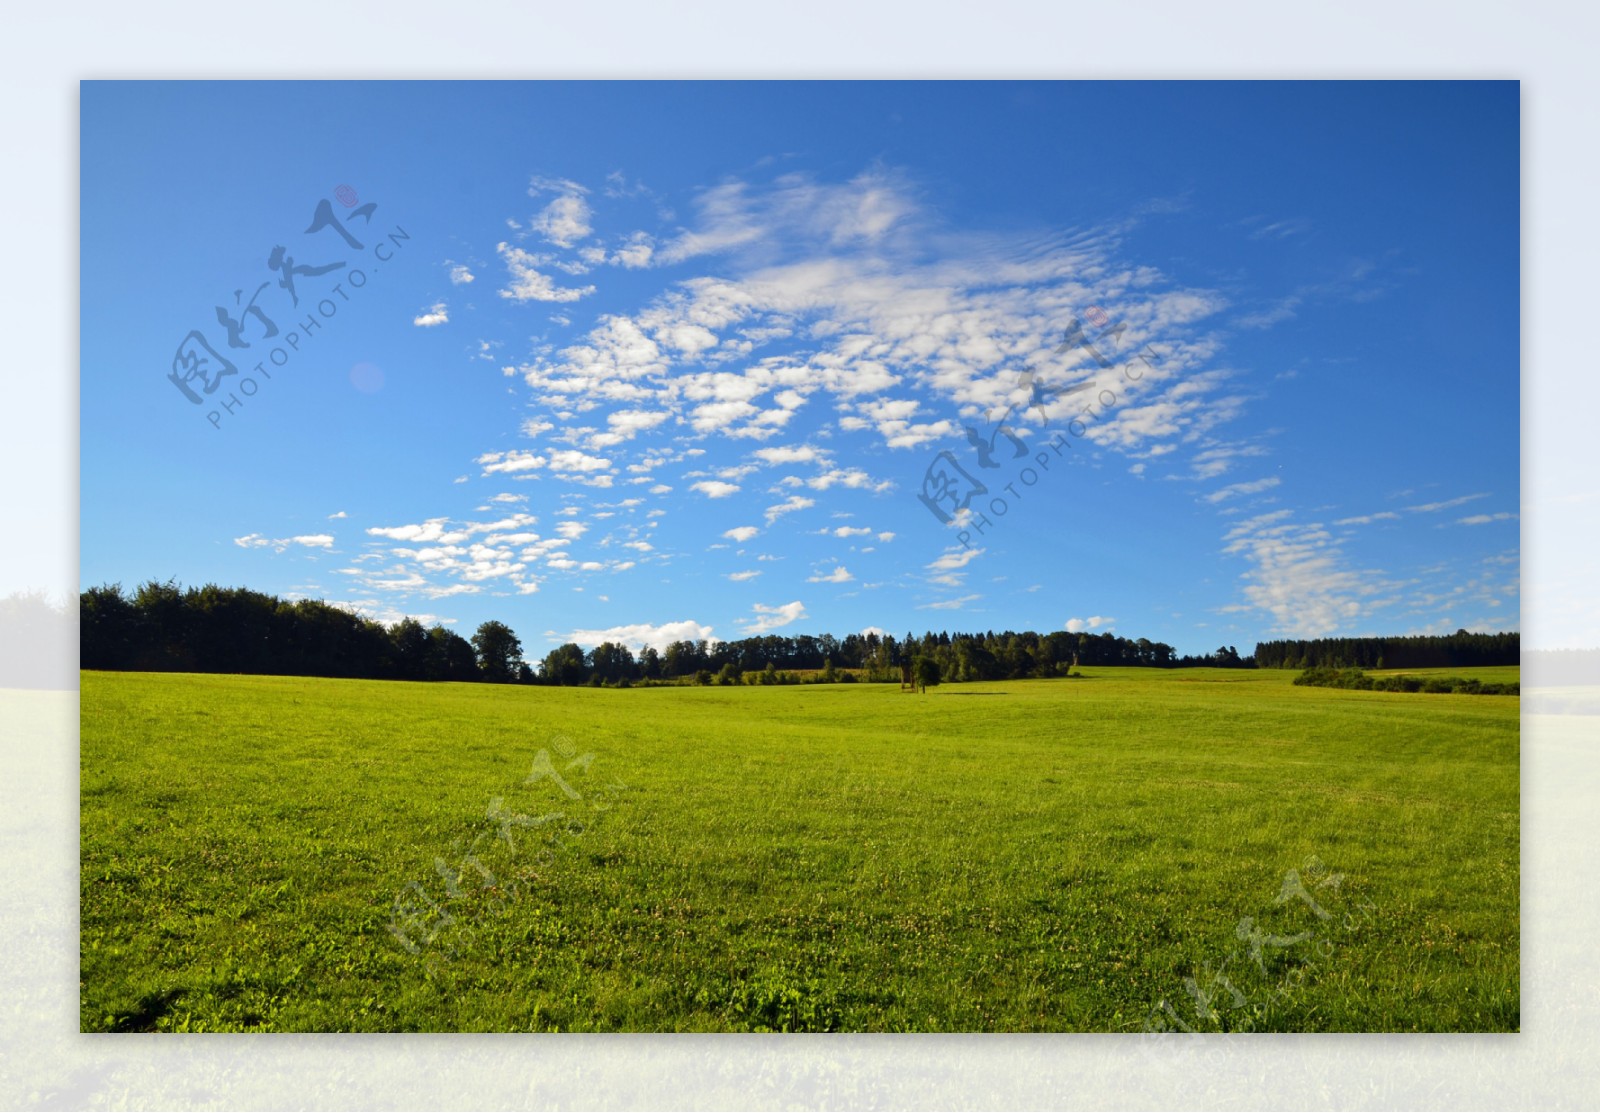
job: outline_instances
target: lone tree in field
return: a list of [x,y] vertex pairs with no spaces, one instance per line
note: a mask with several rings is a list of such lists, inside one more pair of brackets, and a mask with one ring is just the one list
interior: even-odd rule
[[520,642],[511,629],[502,623],[492,620],[481,624],[471,641],[477,655],[479,671],[483,679],[490,682],[509,683],[517,679],[522,660],[522,649]]
[[941,671],[938,663],[935,659],[925,656],[918,656],[913,660],[912,669],[916,682],[920,687],[921,691],[924,695],[928,686],[938,686],[941,681]]

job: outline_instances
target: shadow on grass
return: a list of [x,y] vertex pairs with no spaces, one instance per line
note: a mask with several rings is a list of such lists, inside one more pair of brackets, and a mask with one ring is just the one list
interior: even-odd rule
[[119,1018],[109,1031],[115,1033],[154,1031],[156,1023],[171,1010],[175,1002],[184,995],[182,990],[175,989],[146,995],[132,1013]]

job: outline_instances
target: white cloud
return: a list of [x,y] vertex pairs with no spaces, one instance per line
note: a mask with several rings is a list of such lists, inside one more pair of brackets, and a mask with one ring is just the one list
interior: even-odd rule
[[984,552],[982,548],[967,549],[960,547],[951,547],[942,555],[934,561],[926,566],[929,570],[937,572],[947,572],[962,568]]
[[1365,525],[1376,521],[1389,520],[1398,520],[1401,515],[1386,511],[1372,514],[1341,519],[1334,522],[1335,526]]
[[633,409],[615,411],[607,416],[608,433],[591,436],[590,442],[593,447],[605,447],[632,439],[639,434],[658,427],[671,417],[670,412]]
[[711,499],[725,498],[739,491],[740,487],[735,484],[712,480],[707,480],[693,483],[690,489],[699,491]]
[[908,188],[885,172],[869,171],[844,184],[820,184],[798,174],[785,175],[771,188],[758,192],[739,181],[725,182],[703,191],[696,200],[698,226],[683,232],[662,250],[663,261],[678,262],[700,255],[729,252],[759,243],[794,240],[829,243],[835,249],[874,245],[910,224],[917,213]]
[[1238,483],[1226,486],[1205,496],[1205,501],[1211,503],[1218,503],[1237,496],[1257,493],[1280,485],[1281,481],[1278,477],[1269,477],[1258,480]]
[[511,284],[499,291],[500,296],[516,301],[571,302],[593,293],[596,288],[592,285],[579,288],[558,288],[551,277],[538,271],[539,259],[515,246],[503,242],[497,245],[497,251],[505,262],[511,278]]
[[829,574],[817,574],[809,577],[807,582],[814,583],[830,583],[839,584],[851,582],[854,578],[842,564],[834,568]]
[[447,587],[429,587],[423,588],[421,593],[431,599],[444,598],[464,594],[478,594],[482,589],[475,585],[458,583]]
[[1283,321],[1294,318],[1304,299],[1296,294],[1278,300],[1259,311],[1241,316],[1235,322],[1240,328],[1265,329]]
[[1078,633],[1099,628],[1105,626],[1109,627],[1116,621],[1112,618],[1097,615],[1086,618],[1070,618],[1064,625],[1065,630],[1072,633]]
[[[778,435],[794,412],[819,390],[833,395],[842,412],[838,427],[847,431],[874,429],[889,448],[914,448],[961,432],[957,422],[921,410],[953,402],[967,416],[1027,400],[1015,372],[1061,364],[1055,350],[1063,312],[1092,298],[1114,304],[1128,323],[1127,347],[1156,357],[1135,385],[1118,384],[1121,409],[1105,422],[1091,422],[1089,437],[1097,446],[1136,449],[1152,438],[1194,437],[1238,411],[1243,398],[1216,395],[1226,376],[1194,370],[1216,348],[1214,339],[1187,339],[1179,332],[1225,305],[1209,291],[1159,289],[1160,274],[1110,258],[1116,235],[1097,232],[1055,242],[1026,236],[951,241],[930,263],[925,238],[912,231],[936,223],[921,216],[911,188],[892,174],[873,172],[833,186],[791,174],[762,189],[731,181],[701,194],[695,226],[664,244],[655,257],[671,263],[714,252],[731,254],[717,274],[678,281],[632,316],[605,317],[582,343],[518,369],[541,402],[567,410],[619,400],[653,412],[669,411],[692,435],[764,440]],[[883,491],[893,487],[856,469],[828,469],[795,485],[823,491],[838,486]],[[825,462],[825,452],[810,446],[774,447],[754,457],[768,463]],[[1072,418],[1081,399],[1056,399],[1055,410],[1030,411],[1028,420]],[[776,338],[799,338],[794,351],[764,357],[758,349]],[[712,365],[725,357],[746,361],[738,374]],[[901,383],[900,397],[885,395]]]
[[292,545],[310,548],[331,548],[335,538],[326,534],[300,535],[279,539],[270,539],[255,533],[233,539],[236,545],[246,548],[271,547],[280,553]]
[[394,625],[408,618],[412,619],[427,627],[437,624],[447,625],[454,624],[455,620],[428,613],[421,613],[384,605],[376,600],[338,601],[328,600],[331,606],[357,614],[385,625]]
[[521,450],[504,453],[487,453],[477,458],[475,462],[483,465],[485,474],[497,473],[511,473],[544,468],[548,463],[548,457]]
[[1358,571],[1347,566],[1342,550],[1319,524],[1302,525],[1292,521],[1292,512],[1286,509],[1260,515],[1240,523],[1227,533],[1225,552],[1242,556],[1254,566],[1243,576],[1246,605],[1232,609],[1254,608],[1272,615],[1275,621],[1274,632],[1296,637],[1316,637],[1330,634],[1359,620],[1374,596],[1392,588],[1376,570]]
[[475,280],[475,276],[467,266],[458,264],[451,266],[449,277],[452,284],[459,285],[469,284]]
[[550,469],[559,472],[588,472],[604,470],[612,466],[611,460],[586,454],[576,450],[556,450],[550,454]]
[[590,222],[591,211],[588,205],[578,193],[573,192],[554,198],[530,223],[530,227],[554,245],[565,248],[588,236],[592,230]]
[[875,493],[881,493],[892,489],[894,485],[890,480],[876,480],[860,468],[833,468],[805,480],[805,485],[812,489],[825,491],[835,486],[857,489],[871,490]]
[[1461,518],[1457,520],[1457,524],[1470,525],[1486,524],[1490,522],[1519,519],[1519,514],[1508,512],[1499,512],[1492,514],[1479,514]]
[[640,623],[614,626],[603,629],[582,629],[570,631],[566,639],[587,648],[606,642],[625,645],[637,653],[648,645],[662,651],[674,641],[691,641],[706,640],[714,643],[713,628],[690,619],[656,625]]
[[613,265],[619,265],[627,269],[638,269],[650,266],[654,253],[654,240],[648,233],[636,232],[631,235],[626,243],[611,254],[606,261]]
[[778,517],[814,506],[816,501],[802,496],[793,495],[780,504],[769,506],[766,511],[766,522],[770,526]]
[[970,594],[962,597],[921,605],[916,609],[953,610],[961,609],[970,603],[982,597],[976,594]]
[[759,449],[753,454],[767,464],[778,464],[812,462],[821,459],[824,454],[809,444],[783,447],[771,447]]
[[748,636],[758,635],[785,626],[806,617],[803,603],[800,600],[777,606],[754,604],[755,618],[745,620],[742,624],[744,633]]
[[1489,497],[1489,493],[1483,492],[1459,497],[1447,500],[1407,507],[1406,509],[1413,512],[1434,512],[1455,507],[1482,498]]
[[760,533],[759,528],[752,526],[741,526],[725,531],[722,536],[741,543],[746,542]]
[[348,517],[347,513],[342,510],[328,516],[329,520],[343,519]]
[[[476,458],[475,462],[483,466],[484,474],[509,473],[546,469],[571,479],[571,473],[590,473],[604,471],[612,467],[612,461],[607,458],[590,455],[574,449],[561,449],[544,454],[521,450],[487,453]],[[609,486],[609,482],[598,485]]]
[[414,318],[413,324],[420,327],[432,327],[446,323],[449,319],[446,304],[442,302],[437,302],[429,309]]
[[752,580],[762,574],[759,570],[749,570],[726,574],[726,578],[734,582],[746,582]]

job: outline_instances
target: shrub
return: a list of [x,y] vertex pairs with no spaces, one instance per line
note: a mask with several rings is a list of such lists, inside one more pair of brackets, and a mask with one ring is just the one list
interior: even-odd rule
[[1476,679],[1453,677],[1422,677],[1403,675],[1370,677],[1357,668],[1341,669],[1319,666],[1307,668],[1292,681],[1296,685],[1303,685],[1386,692],[1482,694],[1520,694],[1520,682],[1486,684]]

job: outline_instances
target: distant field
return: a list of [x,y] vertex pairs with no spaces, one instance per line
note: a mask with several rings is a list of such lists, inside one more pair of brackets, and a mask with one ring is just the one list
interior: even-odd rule
[[[1084,678],[945,686],[918,696],[882,684],[593,690],[205,675],[83,673],[81,700],[81,1026],[85,1031],[554,1030],[1138,1031],[1145,1028],[1378,1031],[1510,1031],[1519,1028],[1519,745],[1517,697],[1378,693],[1292,686],[1295,671],[1084,669]],[[1515,668],[1442,671],[1515,680]]]

